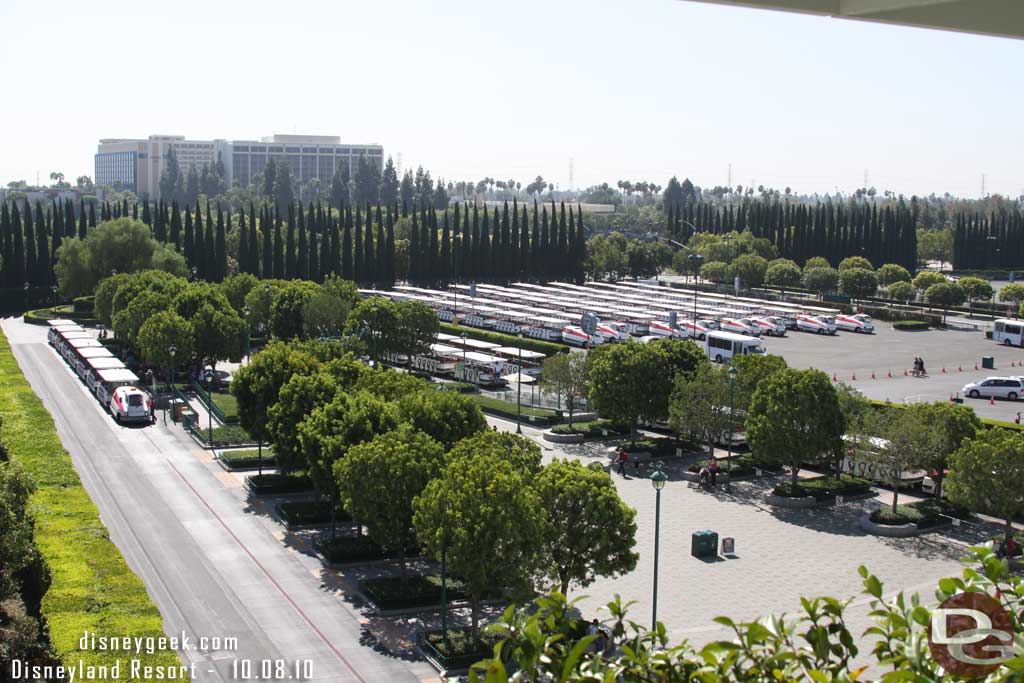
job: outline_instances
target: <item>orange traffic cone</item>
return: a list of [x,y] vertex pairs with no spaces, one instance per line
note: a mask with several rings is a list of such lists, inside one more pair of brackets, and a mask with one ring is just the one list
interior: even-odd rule
[[891,372],[891,370],[889,370],[887,374],[888,378],[892,378],[893,376]]
[[835,382],[837,381],[837,377],[835,372],[834,372],[832,377],[832,381]]
[[946,374],[946,370],[945,367],[942,367],[941,372],[942,374]]
[[852,375],[851,379],[852,381],[856,381],[856,376],[855,371]]
[[874,371],[872,371],[871,374],[871,379],[876,379],[876,376]]
[[963,372],[962,365],[961,365],[957,367],[959,372]]
[[991,398],[990,396],[990,402],[989,400],[990,405],[995,405],[994,396],[992,396]]
[[908,376],[909,372],[905,369],[903,373],[903,376]]

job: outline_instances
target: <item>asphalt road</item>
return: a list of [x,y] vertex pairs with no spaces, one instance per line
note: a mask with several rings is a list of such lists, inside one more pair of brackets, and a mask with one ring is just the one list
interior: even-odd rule
[[45,342],[46,329],[9,318],[1,323],[24,374],[55,420],[57,431],[113,539],[162,612],[166,633],[187,633],[197,645],[201,637],[237,638],[237,649],[201,651],[195,648],[181,653],[185,664],[197,663],[195,681],[231,681],[234,661],[249,659],[257,676],[261,660],[311,660],[314,681],[358,682],[439,680],[427,664],[396,659],[360,642],[367,639],[360,615],[323,585],[318,562],[287,547],[273,535],[266,520],[247,510],[242,490],[227,487],[177,426],[118,427],[57,354]]

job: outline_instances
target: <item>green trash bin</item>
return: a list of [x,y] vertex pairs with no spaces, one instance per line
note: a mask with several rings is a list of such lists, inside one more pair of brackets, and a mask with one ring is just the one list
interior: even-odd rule
[[717,555],[718,541],[718,534],[711,530],[695,531],[691,538],[691,554],[695,557],[701,558],[706,557],[711,557]]
[[993,356],[982,356],[982,369],[995,369],[994,358]]

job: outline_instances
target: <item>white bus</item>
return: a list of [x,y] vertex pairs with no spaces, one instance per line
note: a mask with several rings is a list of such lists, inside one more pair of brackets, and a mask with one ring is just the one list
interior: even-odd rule
[[727,362],[734,356],[748,354],[765,354],[763,342],[760,338],[730,332],[718,331],[707,332],[706,347],[709,358],[719,363]]
[[1011,319],[996,319],[994,323],[992,337],[993,341],[1008,346],[1024,346],[1024,321]]

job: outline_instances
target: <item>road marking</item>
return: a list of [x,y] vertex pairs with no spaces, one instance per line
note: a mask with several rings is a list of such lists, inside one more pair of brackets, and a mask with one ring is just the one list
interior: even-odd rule
[[306,614],[252,553],[240,540],[203,497],[182,474],[170,459],[166,459],[167,463],[235,542],[250,558],[271,583],[323,642],[361,683],[366,683],[365,679],[360,675],[348,660],[338,649],[319,629]]

